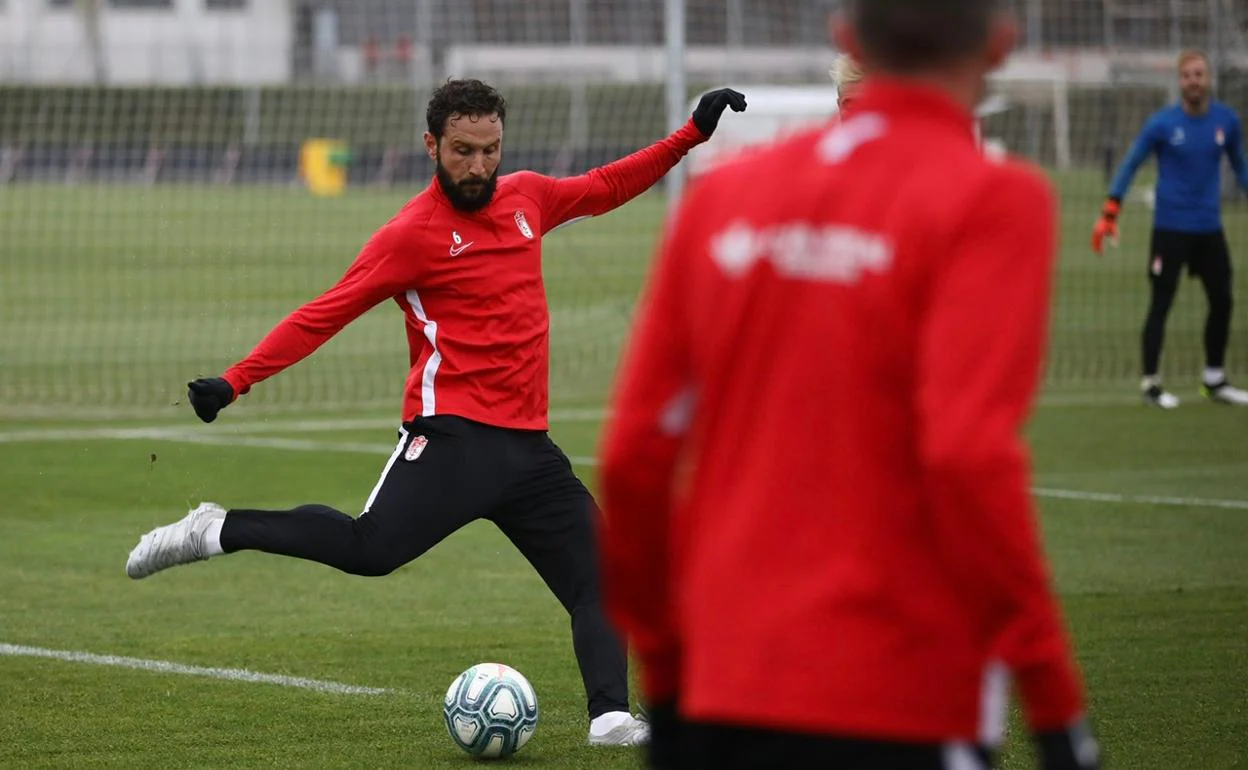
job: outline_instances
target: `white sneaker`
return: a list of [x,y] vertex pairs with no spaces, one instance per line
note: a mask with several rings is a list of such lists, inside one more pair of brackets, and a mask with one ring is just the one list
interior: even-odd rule
[[143,536],[130,554],[126,566],[126,574],[133,579],[140,579],[167,568],[208,558],[203,545],[204,534],[211,522],[225,517],[227,510],[214,503],[202,503],[182,519],[172,524],[156,528]]
[[602,746],[637,746],[647,744],[650,738],[650,725],[645,721],[626,714],[620,723],[603,733],[597,735],[591,727],[588,739],[589,745]]
[[1224,379],[1222,382],[1216,385],[1210,385],[1206,384],[1201,387],[1201,393],[1211,401],[1226,404],[1241,406],[1248,406],[1248,392],[1232,386]]
[[1164,409],[1172,409],[1176,408],[1181,404],[1177,397],[1165,390],[1160,385],[1154,384],[1146,386],[1142,391],[1142,396],[1146,402]]

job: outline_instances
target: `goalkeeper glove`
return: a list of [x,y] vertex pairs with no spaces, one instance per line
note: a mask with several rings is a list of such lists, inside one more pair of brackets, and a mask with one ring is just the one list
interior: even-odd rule
[[1101,767],[1099,747],[1085,721],[1081,720],[1067,728],[1037,733],[1034,737],[1040,760],[1040,767],[1044,770],[1097,770]]
[[720,118],[726,108],[730,107],[734,112],[743,112],[746,108],[746,100],[744,95],[732,89],[724,88],[705,93],[701,98],[692,115],[692,119],[695,125],[704,136],[709,138],[716,129]]
[[229,405],[234,399],[234,391],[229,382],[222,378],[201,378],[188,383],[188,398],[198,417],[205,423],[210,423],[215,420],[219,411]]
[[1118,232],[1117,219],[1121,208],[1120,201],[1115,198],[1108,198],[1104,204],[1101,215],[1095,226],[1092,239],[1092,248],[1097,255],[1102,254],[1105,238],[1109,238],[1112,245],[1118,246]]

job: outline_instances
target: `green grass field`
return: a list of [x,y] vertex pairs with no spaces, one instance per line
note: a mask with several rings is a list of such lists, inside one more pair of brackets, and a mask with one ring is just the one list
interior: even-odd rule
[[[474,524],[387,579],[356,579],[313,564],[244,553],[131,582],[122,572],[126,555],[141,533],[204,499],[259,507],[321,502],[355,512],[363,504],[391,446],[406,355],[396,311],[379,307],[303,364],[256,390],[211,427],[200,425],[182,401],[187,378],[216,372],[243,354],[283,314],[336,279],[366,235],[414,191],[354,191],[339,200],[315,200],[292,188],[117,187],[0,186],[0,483],[7,494],[0,525],[0,767],[475,767],[452,745],[441,724],[440,697],[456,674],[476,661],[501,660],[524,672],[537,688],[543,716],[534,741],[509,764],[537,768],[636,768],[636,753],[584,747],[583,699],[564,614],[516,552],[490,525]],[[1102,190],[1095,174],[1061,177],[1064,229],[1049,378],[1029,431],[1046,544],[1092,699],[1093,718],[1111,768],[1222,770],[1248,767],[1248,415],[1195,398],[1203,304],[1195,285],[1185,285],[1170,326],[1166,373],[1185,406],[1169,414],[1145,409],[1134,400],[1138,326],[1144,312],[1146,208],[1129,208],[1122,251],[1098,261],[1084,247]],[[553,322],[553,434],[571,456],[593,458],[601,407],[662,215],[662,199],[650,195],[609,216],[554,233],[546,247]],[[259,683],[32,656],[28,648],[300,677],[390,690],[387,694],[357,695]],[[1248,379],[1248,336],[1243,309],[1235,311],[1233,371]],[[1248,252],[1248,217],[1237,203],[1228,208],[1228,230],[1237,258]],[[1031,768],[1030,753],[1016,722],[1002,766]],[[1236,296],[1248,296],[1241,260]]]

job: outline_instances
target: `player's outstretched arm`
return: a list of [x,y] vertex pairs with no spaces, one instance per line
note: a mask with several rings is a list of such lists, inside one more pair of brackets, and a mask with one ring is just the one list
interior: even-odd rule
[[267,334],[246,358],[231,367],[220,377],[198,379],[188,383],[188,398],[198,417],[205,423],[214,422],[218,413],[253,386],[304,359],[356,318],[385,299],[403,290],[405,277],[399,266],[410,261],[393,259],[402,242],[389,224],[377,232],[361,251],[349,269],[332,288],[291,313]]
[[1036,526],[1030,489],[1029,461],[1021,434],[1039,383],[1045,348],[1056,235],[1055,198],[1041,177],[1012,166],[995,170],[976,192],[948,252],[950,258],[935,269],[921,334],[917,401],[923,485],[933,531],[949,564],[956,565],[963,595],[970,601],[971,622],[1018,683],[1030,727],[1035,736],[1068,735],[1081,721],[1084,708],[1083,693],[1052,589]]
[[676,132],[654,144],[626,157],[578,176],[561,179],[538,177],[545,184],[542,192],[543,228],[546,232],[572,219],[603,214],[620,206],[649,189],[665,175],[694,147],[710,138],[715,131],[724,112],[729,109],[736,112],[745,111],[747,104],[744,94],[725,87],[703,94],[687,123]]
[[1123,201],[1135,175],[1140,167],[1155,150],[1161,133],[1160,119],[1155,116],[1144,127],[1121,164],[1110,186],[1109,192],[1093,231],[1092,242],[1092,249],[1098,255],[1102,254],[1106,240],[1116,247],[1118,241],[1118,219]]

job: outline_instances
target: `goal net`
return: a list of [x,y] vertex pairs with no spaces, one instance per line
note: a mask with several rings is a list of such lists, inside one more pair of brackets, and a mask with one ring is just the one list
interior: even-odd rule
[[[430,182],[433,169],[422,148],[425,103],[432,88],[449,77],[480,76],[501,88],[509,102],[504,171],[526,168],[558,176],[580,173],[655,141],[668,131],[669,72],[679,66],[686,89],[675,100],[688,106],[704,88],[728,84],[755,92],[749,113],[727,117],[722,141],[761,142],[834,113],[827,20],[837,0],[683,0],[683,62],[668,58],[664,0],[20,0],[0,2],[0,358],[0,418],[185,417],[185,381],[218,373],[243,356],[278,320],[337,280],[372,231]],[[984,122],[986,137],[1039,163],[1051,174],[1063,201],[1062,250],[1049,388],[1118,388],[1138,374],[1138,329],[1145,311],[1150,167],[1139,175],[1126,210],[1122,252],[1097,260],[1086,245],[1108,178],[1144,118],[1171,98],[1174,43],[1204,46],[1209,29],[1219,29],[1219,95],[1238,110],[1248,106],[1240,58],[1237,3],[1203,3],[1206,15],[1126,18],[1120,6],[1101,0],[1016,0],[1027,44],[996,79]],[[561,229],[545,240],[545,271],[552,313],[552,404],[569,408],[602,406],[668,203],[662,185],[614,213]],[[255,389],[239,408],[262,411],[397,410],[408,361],[402,325],[394,309],[384,305],[363,316],[309,359]],[[1186,283],[1171,320],[1165,359],[1166,372],[1192,378],[1199,366],[1203,302]],[[1248,227],[1238,195],[1228,186],[1227,229],[1235,255],[1248,253]],[[1232,339],[1231,366],[1248,366],[1241,312]],[[697,149],[686,166],[695,172],[715,150]],[[1130,62],[1149,71],[1146,82],[1124,76]]]

